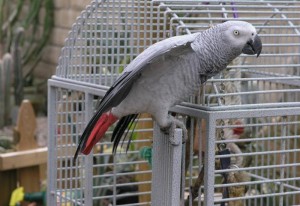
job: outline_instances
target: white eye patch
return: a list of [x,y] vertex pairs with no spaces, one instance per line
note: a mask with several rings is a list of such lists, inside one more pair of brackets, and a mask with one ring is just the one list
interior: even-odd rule
[[239,31],[238,30],[234,30],[233,33],[235,36],[239,35]]

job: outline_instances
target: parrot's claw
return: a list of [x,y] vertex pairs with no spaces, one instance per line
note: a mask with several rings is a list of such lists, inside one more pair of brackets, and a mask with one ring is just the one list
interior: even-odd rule
[[169,127],[165,127],[167,128],[160,128],[161,132],[162,132],[166,135],[169,135]]
[[173,122],[170,127],[169,130],[169,140],[171,144],[171,145],[178,146],[179,144],[179,142],[175,140],[175,136],[174,135],[176,126],[175,122]]
[[174,129],[172,125],[171,127],[163,128],[161,128],[161,130],[164,134],[169,136],[169,140],[171,144],[172,145],[176,146],[179,145],[179,142],[175,140],[174,135]]
[[183,144],[187,141],[188,137],[188,133],[185,125],[182,121],[179,120],[174,118],[174,120],[172,124],[173,125],[175,125],[170,127],[172,127],[173,135],[169,137],[173,137],[174,140],[174,136],[175,128],[178,127],[181,129],[182,129],[182,136],[183,134],[182,144]]
[[169,135],[169,140],[171,144],[175,146],[179,145],[179,142],[175,140],[174,135],[176,127],[180,127],[178,128],[182,129],[183,135],[182,143],[183,145],[186,141],[188,137],[187,130],[184,124],[184,123],[177,119],[173,118],[170,127],[166,128],[161,128],[161,130],[164,134]]

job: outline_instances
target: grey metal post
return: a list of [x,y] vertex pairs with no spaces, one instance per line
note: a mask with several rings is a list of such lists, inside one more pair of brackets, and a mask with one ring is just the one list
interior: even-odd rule
[[56,88],[51,85],[51,80],[49,80],[48,83],[48,136],[48,163],[47,167],[48,181],[49,179],[47,186],[47,205],[56,205],[56,195],[55,197],[56,189],[56,181],[57,167],[54,166],[57,164],[57,160],[56,147],[54,147],[55,138],[56,138],[55,134],[56,124],[56,118],[55,114],[56,108]]
[[[90,174],[93,174],[93,158],[92,153],[84,158],[85,172],[85,189],[84,193],[85,201],[85,205],[93,205],[92,196],[93,198],[93,176]],[[85,96],[86,100],[85,101],[85,108],[86,110],[85,117],[87,123],[89,119],[90,119],[93,113],[92,105],[93,103],[93,95],[86,93]]]
[[213,118],[213,115],[210,115],[206,123],[206,149],[205,160],[204,165],[205,163],[204,172],[204,186],[205,190],[204,203],[205,206],[209,206],[214,204],[214,184],[215,156],[215,142],[216,130],[215,126],[216,122],[215,118]]
[[178,145],[172,145],[169,141],[169,136],[162,133],[157,125],[155,125],[154,132],[153,142],[152,169],[152,187],[151,206],[160,206],[164,205],[173,206],[180,206],[180,195],[181,173],[181,168],[182,146],[182,129],[176,129],[174,136],[176,142],[178,142]]

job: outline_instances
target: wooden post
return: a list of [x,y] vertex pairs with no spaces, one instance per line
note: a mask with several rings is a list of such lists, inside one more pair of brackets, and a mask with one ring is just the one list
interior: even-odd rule
[[23,100],[23,101],[20,107],[18,116],[16,129],[18,132],[20,136],[20,140],[18,145],[17,146],[17,150],[20,151],[37,148],[37,144],[35,140],[34,135],[36,128],[36,120],[33,108],[29,100]]
[[37,148],[37,144],[34,137],[34,133],[36,128],[36,121],[33,109],[31,104],[28,100],[24,100],[20,107],[18,116],[17,125],[15,129],[20,138],[19,144],[17,146],[18,151],[2,154],[0,154],[0,181],[2,186],[0,188],[0,205],[8,205],[12,191],[18,186],[23,186],[26,193],[35,192],[40,192],[40,165],[46,163],[47,159],[47,148]]
[[[20,107],[18,116],[16,129],[19,133],[20,137],[20,141],[18,145],[17,144],[18,151],[22,151],[37,148],[37,144],[35,140],[34,135],[36,128],[36,120],[33,108],[31,104],[28,100],[23,100],[23,101]],[[20,168],[18,171],[18,180],[20,185],[23,186],[26,192],[36,192],[40,191],[40,180],[39,165],[33,165],[35,166]]]

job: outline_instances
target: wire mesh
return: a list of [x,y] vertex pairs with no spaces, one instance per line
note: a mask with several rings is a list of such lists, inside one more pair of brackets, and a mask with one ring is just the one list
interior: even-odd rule
[[52,84],[51,90],[49,99],[54,102],[48,107],[52,117],[51,126],[49,145],[53,145],[55,150],[49,152],[49,175],[50,183],[49,205],[67,204],[82,205],[115,205],[119,204],[138,205],[147,205],[150,201],[151,169],[147,162],[139,157],[139,150],[142,146],[151,145],[152,129],[152,119],[145,115],[140,118],[133,134],[133,139],[128,152],[124,152],[128,142],[124,140],[124,144],[118,151],[116,155],[112,157],[112,144],[109,137],[112,132],[107,132],[107,137],[94,148],[94,155],[86,157],[80,156],[75,165],[71,162],[78,142],[79,136],[93,113],[97,103],[101,98],[106,90],[113,82],[131,60],[155,40],[155,35],[149,32],[152,23],[145,20],[146,10],[150,8],[150,2],[144,1],[123,0],[114,2],[108,1],[92,1],[76,20],[62,50],[56,74],[52,79],[58,81]]
[[[126,140],[115,156],[111,155],[110,131],[102,142],[97,144],[91,156],[79,156],[78,161],[73,165],[72,160],[80,134],[94,112],[98,101],[129,62],[148,46],[160,40],[171,36],[199,32],[215,24],[228,20],[245,20],[256,26],[263,43],[263,51],[259,58],[243,55],[236,59],[224,72],[210,80],[199,90],[199,94],[172,110],[188,117],[189,133],[189,140],[183,147],[182,188],[181,205],[239,205],[300,205],[300,158],[300,130],[299,126],[300,116],[300,78],[300,11],[300,1],[228,1],[156,0],[148,1],[122,0],[108,1],[91,1],[91,3],[76,20],[62,50],[56,74],[49,82],[49,166],[48,205],[151,205],[151,168],[146,161],[139,156],[140,149],[144,146],[151,146],[153,126],[151,117],[146,115],[139,119],[128,153],[124,152],[128,144]],[[230,161],[229,168],[222,168],[221,163],[226,158]],[[217,154],[227,149],[230,153],[223,155]],[[200,188],[194,186],[200,178]],[[224,197],[224,190],[229,194]]]
[[118,75],[124,68],[131,61],[142,51],[149,45],[155,41],[154,32],[150,21],[146,21],[150,2],[146,1],[121,0],[119,1],[102,1],[93,1],[81,14],[77,21],[75,22],[63,49],[59,62],[59,67],[55,76],[70,80],[74,80],[85,84],[88,83],[106,86],[110,86]]
[[[295,205],[299,204],[299,195],[300,189],[299,180],[300,176],[299,169],[300,163],[299,154],[300,150],[299,135],[299,114],[295,115],[279,116],[270,116],[258,117],[255,113],[252,118],[244,114],[244,118],[220,118],[216,113],[215,125],[207,125],[207,119],[194,119],[192,128],[194,132],[190,138],[191,142],[186,145],[187,154],[195,154],[186,157],[187,164],[185,168],[186,178],[186,183],[184,188],[185,194],[185,205],[209,205],[204,203],[204,198],[207,194],[207,189],[203,185],[204,180],[202,175],[202,185],[199,189],[199,193],[192,198],[192,191],[191,186],[194,187],[205,167],[213,167],[213,172],[211,175],[214,181],[212,190],[215,197],[209,204],[220,205],[223,201],[227,205]],[[208,137],[207,130],[213,131],[216,138],[210,152],[207,146]],[[221,160],[221,159],[228,158],[230,162],[228,168],[223,168]],[[205,163],[206,156],[213,156],[215,160],[212,164]],[[227,148],[231,153],[222,154]],[[224,195],[225,189],[228,194],[226,198]],[[238,122],[238,124],[229,124],[233,122]]]
[[[51,198],[54,204],[61,204],[61,205],[73,203],[75,205],[104,205],[128,203],[138,203],[135,205],[144,205],[149,203],[149,199],[151,178],[151,170],[146,161],[139,157],[139,150],[142,146],[151,144],[149,137],[152,137],[152,119],[146,116],[140,118],[136,128],[133,134],[133,139],[128,152],[125,151],[127,146],[123,145],[118,151],[116,155],[112,156],[112,144],[109,138],[112,132],[109,131],[103,141],[96,146],[93,156],[80,156],[76,164],[73,164],[73,158],[78,142],[79,137],[89,116],[95,111],[88,111],[93,110],[98,101],[97,96],[93,95],[86,96],[83,92],[67,89],[61,87],[55,89],[55,100],[51,95],[51,99],[55,102],[54,109],[52,126],[53,138],[49,145],[54,146],[53,151],[49,150],[49,176],[51,184],[48,186],[56,189],[51,189]],[[147,188],[143,190],[138,189],[143,187]],[[129,143],[124,140],[124,144]]]
[[238,58],[229,66],[230,71],[225,71],[208,82],[198,102],[206,109],[215,110],[245,108],[270,107],[270,104],[277,103],[272,106],[296,105],[299,100],[299,61],[300,25],[299,2],[291,1],[222,1],[221,3],[218,1],[154,1],[158,6],[161,14],[161,19],[164,23],[164,37],[192,33],[202,31],[208,28],[212,25],[229,20],[243,20],[252,23],[257,29],[263,43],[263,51],[258,59],[254,56],[242,55]]

